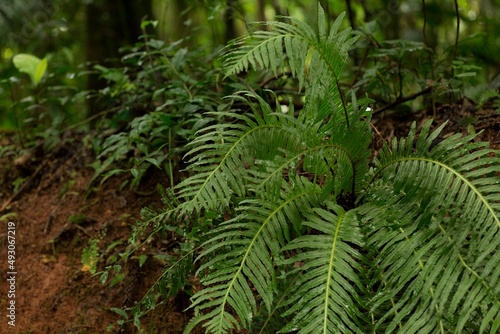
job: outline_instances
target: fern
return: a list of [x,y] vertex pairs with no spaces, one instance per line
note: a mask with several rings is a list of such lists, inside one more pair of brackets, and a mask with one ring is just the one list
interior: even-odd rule
[[297,78],[301,87],[313,77],[315,88],[319,82],[325,87],[329,87],[332,78],[338,78],[344,69],[348,56],[347,52],[358,38],[351,36],[351,30],[347,29],[339,32],[340,25],[346,13],[341,14],[333,24],[328,32],[324,12],[322,8],[318,5],[318,33],[315,32],[314,28],[292,17],[287,17],[293,24],[274,21],[264,23],[274,28],[270,31],[256,31],[253,35],[240,38],[234,44],[241,47],[233,51],[228,52],[225,62],[226,74],[229,75],[248,70],[250,67],[270,69],[275,74],[287,66],[293,76]]
[[[228,206],[232,195],[243,196],[247,190],[245,184],[248,172],[244,164],[255,164],[255,160],[272,159],[281,148],[290,146],[294,139],[296,132],[293,123],[297,123],[294,119],[286,115],[272,112],[270,106],[260,99],[262,117],[255,108],[253,115],[243,115],[236,113],[216,113],[233,119],[237,122],[210,126],[198,133],[198,137],[190,143],[191,150],[186,154],[193,156],[190,160],[190,168],[194,175],[182,182],[176,187],[179,189],[178,196],[185,201],[181,208],[186,212],[199,211],[203,209],[214,209]],[[258,148],[259,144],[270,143],[264,151]],[[252,160],[247,159],[252,156]],[[237,96],[233,98],[242,98]]]
[[[385,300],[391,302],[387,313],[382,316],[375,327],[386,326],[385,332],[396,331],[425,333],[446,332],[468,332],[467,327],[473,326],[481,332],[496,332],[499,328],[500,303],[498,281],[499,274],[497,253],[500,243],[497,237],[500,229],[499,219],[500,197],[498,190],[500,163],[495,151],[486,148],[487,144],[470,142],[472,136],[462,138],[454,136],[442,142],[430,151],[432,140],[437,137],[442,127],[427,137],[430,121],[424,127],[414,148],[412,141],[394,141],[391,150],[386,146],[382,152],[374,178],[385,180],[375,186],[375,180],[365,196],[372,197],[358,209],[362,211],[368,226],[373,226],[372,230],[367,232],[370,248],[381,252],[373,259],[376,263],[372,285],[384,289],[375,293],[374,306],[381,308]],[[408,137],[413,138],[415,132],[414,128]],[[392,185],[384,189],[383,183]]]
[[500,331],[500,191],[500,162],[496,151],[468,136],[454,135],[439,143],[434,143],[444,125],[431,132],[431,122],[426,123],[418,134],[414,124],[408,136],[383,147],[377,159],[370,160],[370,114],[367,110],[368,99],[346,101],[339,84],[347,59],[347,52],[356,39],[349,29],[340,31],[341,15],[327,32],[323,10],[318,8],[318,30],[290,17],[290,23],[267,22],[274,30],[258,32],[236,41],[233,48],[228,48],[225,55],[227,75],[262,67],[276,74],[283,69],[291,72],[305,90],[306,103],[303,109],[283,114],[276,96],[277,111],[263,98],[253,93],[239,92],[227,98],[249,105],[249,111],[235,110],[211,113],[223,122],[202,129],[188,147],[189,177],[175,187],[177,204],[152,219],[156,224],[178,217],[192,217],[193,231],[197,231],[197,219],[209,214],[215,216],[209,230],[195,237],[201,250],[196,260],[202,288],[193,295],[191,308],[195,314],[186,328],[186,334],[201,324],[209,334],[249,330],[253,332],[346,333],[492,333]]
[[215,267],[219,268],[203,278],[202,283],[211,287],[201,291],[193,297],[193,307],[205,301],[205,305],[196,307],[198,312],[208,307],[215,308],[209,313],[194,319],[194,324],[204,320],[210,319],[205,325],[210,333],[223,333],[231,329],[239,327],[235,318],[231,313],[226,311],[228,304],[234,310],[243,326],[247,328],[256,312],[257,302],[251,288],[258,292],[268,310],[271,309],[273,294],[272,287],[275,283],[272,255],[278,256],[281,247],[290,240],[292,232],[287,222],[291,219],[292,225],[298,226],[301,208],[315,205],[318,190],[316,186],[302,179],[297,179],[292,188],[284,182],[282,189],[272,189],[268,192],[262,193],[262,198],[251,199],[244,201],[238,209],[240,214],[232,220],[226,222],[213,231],[214,236],[205,244],[206,249],[200,258],[211,256],[210,260],[200,266],[199,272]]
[[[307,85],[309,97],[328,96],[327,101],[339,108],[345,108],[343,97],[339,84],[339,79],[347,63],[348,51],[357,40],[357,36],[352,36],[351,28],[338,32],[345,13],[343,13],[337,18],[328,32],[324,11],[318,4],[318,32],[312,27],[292,17],[286,17],[291,23],[273,21],[264,23],[274,28],[270,31],[256,31],[252,36],[246,36],[236,40],[234,44],[240,47],[235,50],[228,50],[225,60],[226,75],[231,75],[252,68],[256,69],[260,67],[271,70],[275,75],[286,67],[299,82],[299,89]],[[346,110],[344,116],[348,118]]]
[[299,333],[337,333],[344,332],[348,327],[351,332],[363,333],[363,316],[361,308],[364,303],[362,298],[364,287],[360,278],[362,270],[360,262],[362,255],[353,246],[361,248],[363,244],[363,239],[356,216],[353,211],[346,212],[333,202],[327,202],[326,209],[318,208],[310,211],[303,225],[319,231],[320,235],[304,235],[294,240],[282,249],[286,251],[293,251],[298,254],[284,261],[286,265],[298,262],[306,263],[301,268],[291,271],[289,275],[300,275],[297,292],[287,300],[289,308],[285,314],[295,314],[294,319],[281,332],[285,332],[300,328]]

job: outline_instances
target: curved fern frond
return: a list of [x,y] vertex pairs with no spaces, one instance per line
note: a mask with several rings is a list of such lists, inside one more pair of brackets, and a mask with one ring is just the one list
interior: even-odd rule
[[[269,182],[283,178],[285,172],[289,175],[307,173],[315,179],[324,178],[331,180],[330,188],[335,194],[357,192],[363,183],[368,169],[369,151],[367,150],[371,137],[370,127],[366,120],[368,116],[365,112],[352,111],[352,124],[348,128],[345,122],[332,125],[322,126],[322,122],[311,124],[305,119],[273,111],[270,105],[259,96],[246,92],[244,97],[238,95],[231,98],[241,99],[253,107],[253,115],[244,115],[233,113],[216,113],[219,117],[223,116],[234,121],[229,123],[213,125],[199,132],[199,136],[190,143],[191,150],[186,154],[192,156],[189,169],[193,174],[177,186],[179,198],[185,200],[181,206],[185,213],[204,209],[213,210],[223,207],[227,207],[232,196],[244,197],[248,190],[259,191]],[[249,98],[255,98],[259,103],[254,107]]]
[[[201,211],[201,209],[216,210],[222,207],[227,207],[233,195],[240,197],[248,190],[245,182],[248,172],[244,165],[254,166],[256,159],[273,159],[280,149],[290,146],[290,141],[295,142],[296,135],[293,124],[296,120],[282,113],[274,113],[268,104],[257,96],[260,108],[254,108],[254,115],[244,115],[232,112],[214,113],[219,117],[226,117],[233,120],[233,123],[227,123],[212,125],[200,131],[197,138],[188,145],[192,149],[186,154],[191,156],[189,169],[192,175],[177,185],[178,197],[185,201],[181,206],[185,212]],[[266,144],[266,150],[262,150],[262,145]],[[244,99],[239,96],[233,96],[233,98]],[[288,130],[293,132],[287,134]]]
[[283,262],[287,264],[304,263],[301,267],[288,273],[291,275],[298,275],[297,290],[287,301],[288,309],[285,315],[294,314],[294,319],[280,332],[297,331],[301,333],[365,333],[364,326],[365,319],[360,309],[363,305],[363,284],[360,279],[362,256],[359,251],[363,246],[362,236],[356,216],[352,211],[346,212],[339,206],[329,202],[326,210],[317,208],[309,212],[303,225],[319,232],[299,237],[282,249],[297,254]]
[[442,127],[428,135],[430,122],[424,126],[415,146],[412,139],[415,135],[414,127],[407,140],[394,141],[390,150],[387,145],[382,151],[369,189],[360,210],[367,224],[367,246],[375,251],[371,256],[376,265],[372,286],[376,288],[371,310],[378,319],[374,328],[389,333],[397,331],[425,333],[452,332],[461,333],[474,328],[474,332],[485,333],[497,332],[500,328],[500,269],[498,265],[500,246],[500,161],[497,151],[488,149],[486,143],[471,142],[472,137],[452,136],[431,149],[432,140],[437,137]]
[[325,19],[324,11],[318,3],[318,13],[319,29],[318,33],[310,26],[292,17],[285,17],[292,24],[275,21],[264,23],[274,28],[270,31],[256,31],[250,36],[245,36],[235,41],[237,48],[227,50],[225,62],[226,75],[231,75],[253,67],[254,69],[263,68],[272,70],[275,75],[281,70],[288,67],[292,75],[298,79],[300,87],[303,87],[309,78],[313,78],[315,86],[318,82],[325,88],[329,87],[333,79],[339,78],[347,62],[348,50],[356,41],[358,37],[351,37],[352,32],[349,28],[339,33],[339,29],[345,13],[340,14],[328,31],[324,23]]
[[207,273],[200,279],[205,288],[194,295],[192,304],[198,316],[194,318],[188,330],[203,321],[208,333],[225,333],[241,326],[248,328],[257,310],[257,302],[252,289],[255,289],[269,311],[272,305],[274,279],[274,256],[279,256],[280,247],[291,239],[291,227],[300,225],[302,218],[302,208],[316,205],[319,187],[304,179],[297,178],[291,186],[283,182],[280,190],[270,189],[261,198],[244,200],[238,209],[240,213],[237,217],[224,223],[212,232],[214,236],[205,244],[206,249],[199,259],[210,258],[201,265],[198,274]]

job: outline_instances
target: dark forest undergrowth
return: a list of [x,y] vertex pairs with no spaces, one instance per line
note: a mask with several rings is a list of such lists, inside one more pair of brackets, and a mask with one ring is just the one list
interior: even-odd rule
[[[37,156],[27,162],[15,165],[12,159],[2,158],[0,166],[0,181],[4,184],[11,184],[18,172],[32,176],[26,186],[14,193],[2,190],[0,194],[0,204],[9,203],[0,214],[11,213],[1,219],[15,222],[16,228],[18,257],[16,261],[18,269],[17,296],[18,307],[16,333],[104,333],[109,325],[114,323],[121,318],[110,308],[122,308],[134,305],[142,297],[161,274],[163,264],[154,260],[153,255],[170,251],[177,241],[169,235],[158,236],[146,244],[124,265],[125,279],[113,287],[100,284],[98,276],[92,276],[82,269],[81,254],[91,238],[98,238],[102,247],[116,245],[104,253],[103,258],[126,250],[128,237],[134,222],[140,218],[140,210],[144,207],[161,207],[161,196],[155,189],[157,184],[169,185],[170,181],[162,174],[153,172],[146,176],[139,191],[126,189],[118,190],[125,176],[112,178],[102,186],[89,193],[88,188],[93,172],[88,166],[94,157],[80,145],[78,134],[67,134],[74,139],[63,142],[59,148],[45,156]],[[493,148],[500,148],[500,115],[490,108],[479,109],[470,101],[465,99],[455,104],[438,106],[435,127],[449,119],[448,125],[442,135],[459,132],[467,134],[467,121],[472,115],[479,120],[475,126],[477,131],[483,131],[478,139],[491,142]],[[189,296],[183,293],[169,299],[141,320],[147,333],[181,333],[192,314],[184,311],[189,305]],[[408,132],[410,124],[414,120],[421,125],[433,112],[429,110],[425,110],[407,117],[402,117],[397,114],[376,116],[371,123],[376,134],[372,144],[375,149],[385,141]],[[115,326],[111,333],[138,333],[130,322],[122,330]],[[151,255],[142,268],[138,266],[137,257],[142,254]],[[4,279],[0,285],[0,291],[6,291],[7,285]],[[6,263],[2,262],[1,271],[7,272]],[[4,136],[0,139],[6,144],[10,139]],[[1,299],[2,307],[6,307],[6,299]],[[7,240],[3,231],[0,240]]]

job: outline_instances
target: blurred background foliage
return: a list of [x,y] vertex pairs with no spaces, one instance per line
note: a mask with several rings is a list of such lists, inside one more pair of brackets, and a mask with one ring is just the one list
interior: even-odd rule
[[[169,44],[178,43],[179,47],[196,48],[202,47],[212,53],[249,29],[249,22],[273,20],[280,15],[289,15],[312,23],[316,15],[316,0],[111,0],[0,0],[0,89],[0,130],[14,131],[30,123],[49,125],[56,128],[78,123],[110,106],[99,105],[100,91],[106,88],[110,81],[95,65],[125,70],[120,58],[146,35]],[[438,80],[441,72],[449,70],[468,76],[474,71],[473,85],[495,91],[500,85],[500,37],[499,0],[374,0],[347,0],[343,1],[319,0],[332,19],[345,10],[349,19],[343,23],[361,31],[366,36],[352,52],[354,65],[349,73],[352,88],[367,92],[387,104],[409,93],[417,81],[423,90],[426,80]],[[27,76],[17,72],[12,63],[12,56],[21,53],[32,54],[40,58],[48,57],[47,74],[39,87],[30,86]],[[406,76],[407,93],[390,85],[391,76]],[[454,50],[457,24],[455,2],[459,7],[460,31],[458,48]],[[140,28],[143,20],[156,20],[159,24]],[[422,59],[426,59],[434,56],[434,64],[423,64]],[[455,59],[455,63],[440,61],[439,56]],[[407,66],[404,73],[390,68],[394,65],[399,68]]]

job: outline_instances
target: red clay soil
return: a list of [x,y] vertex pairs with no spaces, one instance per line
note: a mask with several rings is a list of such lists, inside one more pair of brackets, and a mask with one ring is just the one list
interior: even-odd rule
[[[120,317],[109,308],[130,306],[140,299],[161,273],[162,266],[149,259],[139,271],[137,263],[130,263],[124,267],[126,278],[114,287],[100,284],[99,277],[82,270],[81,255],[91,237],[98,237],[101,251],[113,242],[122,242],[112,250],[116,254],[125,250],[132,225],[140,218],[140,210],[144,207],[160,207],[160,196],[155,190],[156,183],[167,184],[166,179],[148,180],[141,190],[151,194],[147,196],[140,195],[126,187],[119,191],[123,178],[110,179],[102,186],[87,192],[93,171],[87,167],[90,159],[85,152],[69,144],[59,148],[60,152],[44,157],[34,157],[21,166],[13,167],[12,158],[0,159],[0,205],[7,202],[12,195],[12,178],[25,172],[29,183],[0,215],[0,242],[1,254],[0,269],[4,277],[9,270],[7,260],[8,239],[7,222],[13,222],[15,226],[15,298],[9,298],[10,283],[4,278],[0,283],[0,305],[3,311],[0,333],[82,333],[107,333],[107,326],[116,324],[108,333],[138,333],[130,323],[121,328],[115,323]],[[146,333],[181,333],[189,316],[182,312],[188,305],[188,298],[175,298],[160,307],[150,316],[141,320]],[[8,325],[8,310],[10,300],[15,300],[15,326]],[[102,260],[97,270],[103,270],[105,265]]]
[[[125,266],[126,278],[114,287],[100,284],[98,275],[93,277],[86,271],[82,271],[81,254],[91,237],[98,237],[100,249],[104,250],[113,242],[122,242],[111,251],[118,253],[125,250],[128,236],[143,207],[160,207],[160,196],[154,190],[157,183],[168,185],[167,178],[160,176],[152,177],[141,185],[141,191],[150,192],[149,196],[140,195],[126,187],[119,189],[124,177],[111,179],[89,192],[89,184],[93,171],[89,166],[93,157],[76,143],[63,145],[50,154],[34,156],[29,159],[12,161],[17,157],[7,156],[0,159],[0,205],[11,202],[0,214],[0,270],[5,277],[9,271],[7,259],[8,240],[7,221],[15,223],[15,327],[9,325],[7,316],[9,282],[5,279],[0,280],[1,333],[32,333],[36,334],[79,333],[106,333],[106,328],[111,324],[115,324],[109,333],[138,333],[130,323],[121,329],[116,324],[120,317],[109,309],[133,305],[135,301],[139,300],[161,273],[162,265],[148,259],[144,267],[139,269],[135,262]],[[495,111],[488,109],[478,110],[466,99],[455,105],[437,105],[436,126],[446,120],[451,121],[446,131],[467,133],[467,124],[474,124],[475,130],[485,130],[480,139],[492,142],[492,147],[500,148],[500,115]],[[184,311],[189,306],[187,297],[182,296],[169,300],[141,321],[145,333],[181,333],[189,317]],[[420,127],[432,112],[426,112],[402,116],[385,114],[375,116],[372,123],[375,134],[374,146],[379,147],[382,142],[396,136],[406,135],[411,121],[416,120]],[[14,199],[12,182],[19,176],[26,176],[26,185]],[[149,255],[157,250],[151,246],[142,250]],[[102,270],[105,265],[101,262],[97,270]]]

